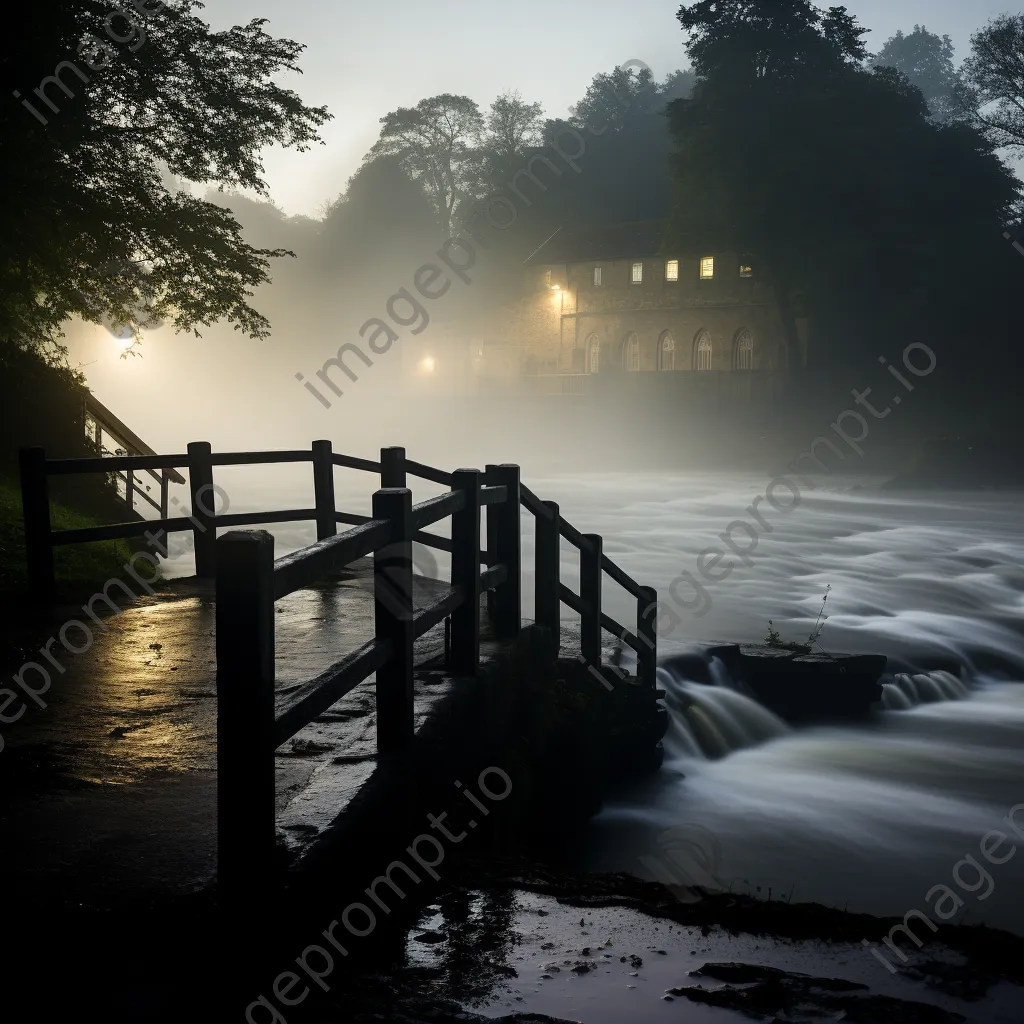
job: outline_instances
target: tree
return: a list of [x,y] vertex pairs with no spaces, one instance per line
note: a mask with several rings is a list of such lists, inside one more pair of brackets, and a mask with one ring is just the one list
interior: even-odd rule
[[433,205],[442,236],[451,235],[457,206],[473,193],[473,186],[479,177],[479,145],[484,121],[477,104],[467,96],[442,94],[422,100],[413,108],[398,108],[381,118],[381,137],[371,150],[370,157],[398,156],[412,178],[419,180]]
[[[758,25],[762,4],[723,3],[699,6],[707,17],[690,39],[690,54],[700,81],[692,99],[671,104],[678,205],[673,227],[677,238],[699,246],[752,252],[757,276],[772,283],[793,352],[799,351],[798,316],[811,316],[817,337],[829,340],[814,353],[835,365],[875,355],[884,338],[905,346],[909,340],[949,338],[950,350],[962,357],[964,333],[978,331],[979,310],[993,311],[994,266],[1002,257],[998,236],[1019,195],[1019,184],[978,132],[963,124],[940,125],[931,120],[922,94],[893,68],[864,69],[858,55],[863,30],[838,11],[831,20],[803,4],[763,4],[768,21],[783,6],[794,16],[779,23]],[[684,7],[685,23],[697,24]]]
[[410,178],[398,156],[382,156],[365,162],[348,181],[345,193],[331,204],[324,218],[317,266],[335,282],[344,281],[350,292],[353,287],[363,290],[384,273],[389,286],[395,283],[386,275],[395,275],[402,262],[411,252],[417,260],[430,243],[436,244],[437,225],[434,210],[420,182]]
[[954,46],[948,34],[941,37],[928,31],[924,26],[915,25],[913,32],[908,35],[899,30],[870,61],[875,66],[888,66],[900,71],[923,95],[928,103],[932,116],[938,120],[947,120],[954,111],[957,79],[954,63]]
[[530,147],[539,145],[542,138],[542,123],[543,109],[540,103],[527,104],[518,91],[504,93],[493,101],[486,122],[486,132],[484,146],[500,158],[507,158],[521,155]]
[[1024,14],[1012,15],[1006,14],[995,19],[971,38],[971,56],[963,63],[962,74],[965,82],[967,103],[975,112],[975,121],[986,133],[996,147],[1006,147],[1018,152],[1024,151]]
[[296,94],[273,81],[281,71],[298,71],[299,43],[269,36],[261,19],[217,33],[190,12],[201,5],[191,0],[164,5],[152,0],[114,11],[98,0],[59,0],[17,8],[21,24],[7,29],[20,40],[0,57],[0,71],[8,86],[0,117],[4,146],[0,164],[0,216],[5,227],[0,244],[0,334],[39,342],[60,336],[62,322],[76,315],[93,322],[126,324],[136,331],[154,318],[168,322],[181,332],[224,318],[253,337],[266,336],[270,323],[248,304],[252,288],[268,279],[269,259],[285,252],[247,246],[230,211],[170,187],[168,174],[198,183],[243,188],[266,195],[260,153],[271,143],[303,150],[318,141],[317,128],[330,117],[324,108],[307,107]]
[[658,105],[657,97],[658,93],[651,70],[644,65],[637,69],[626,64],[615,68],[612,72],[597,74],[579,103],[569,109],[575,123],[601,131],[607,128],[615,130],[622,128],[628,116],[652,112]]
[[832,7],[823,12],[808,0],[700,0],[695,3],[681,6],[677,16],[684,30],[689,33],[687,50],[698,79],[707,79],[723,74],[732,74],[740,82],[753,79],[791,77],[813,70],[820,72],[858,63],[867,56],[862,36],[867,33],[843,7]]

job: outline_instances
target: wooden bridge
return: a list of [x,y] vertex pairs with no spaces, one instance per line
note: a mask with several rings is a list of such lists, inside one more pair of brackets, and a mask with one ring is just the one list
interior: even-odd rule
[[[517,465],[492,465],[448,473],[408,459],[404,448],[384,448],[378,462],[334,453],[331,442],[321,440],[306,450],[215,454],[207,442],[190,443],[184,455],[139,454],[80,459],[50,459],[40,447],[21,451],[21,477],[29,576],[40,598],[54,595],[54,546],[142,536],[148,531],[192,532],[198,576],[216,578],[218,870],[221,891],[229,897],[252,891],[272,876],[275,851],[275,750],[375,673],[377,745],[381,757],[402,754],[414,739],[413,643],[442,621],[449,620],[448,671],[459,676],[474,676],[480,663],[481,599],[485,593],[492,626],[499,636],[514,637],[521,627],[522,509],[533,516],[535,528],[535,621],[558,638],[562,603],[581,615],[581,657],[591,666],[601,667],[602,631],[607,631],[637,652],[637,681],[655,697],[657,593],[637,583],[603,553],[600,535],[580,533],[561,516],[557,503],[540,499],[522,483]],[[374,562],[374,638],[308,682],[280,698],[275,695],[275,602],[371,554]],[[192,512],[169,518],[164,484],[161,518],[71,530],[52,530],[47,485],[50,476],[81,473],[166,474],[187,468]],[[216,514],[213,505],[215,467],[311,463],[315,507],[262,513]],[[451,577],[423,608],[414,605],[412,543],[451,553]],[[361,471],[380,478],[369,517],[337,510],[334,487],[335,467]],[[216,530],[313,520],[317,542],[274,561],[274,536],[263,530],[233,530],[218,538]],[[635,634],[602,611],[602,584],[606,575],[637,599]],[[580,552],[580,594],[560,582],[560,541],[563,537]],[[414,505],[408,484],[410,476],[450,488],[448,492]],[[427,529],[450,518],[450,538]]]

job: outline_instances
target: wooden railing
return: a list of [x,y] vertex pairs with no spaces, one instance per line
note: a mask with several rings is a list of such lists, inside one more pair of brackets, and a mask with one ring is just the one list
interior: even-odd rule
[[[603,553],[600,535],[580,533],[560,515],[558,504],[541,500],[521,483],[518,465],[494,465],[448,473],[407,459],[404,448],[383,448],[379,463],[333,453],[330,441],[316,441],[310,450],[214,454],[206,442],[189,443],[186,455],[47,460],[42,449],[22,450],[22,480],[29,573],[53,586],[53,545],[141,535],[142,528],[194,532],[197,576],[215,576],[218,714],[219,876],[225,892],[246,893],[272,875],[275,844],[275,750],[375,673],[377,748],[381,757],[402,753],[414,737],[413,643],[433,627],[449,619],[449,670],[457,675],[473,676],[479,667],[481,598],[486,592],[491,621],[498,637],[514,637],[521,625],[521,508],[535,518],[535,621],[560,638],[561,603],[581,615],[581,658],[600,668],[603,629],[636,651],[638,683],[655,697],[657,591],[638,584]],[[375,638],[279,700],[275,696],[275,602],[370,554],[373,560]],[[188,467],[193,512],[184,517],[63,531],[50,529],[46,480],[52,474]],[[304,462],[313,464],[314,507],[264,513],[215,514],[212,505],[214,467]],[[451,582],[420,609],[413,602],[413,542],[451,553]],[[349,468],[380,475],[369,517],[336,510],[333,467]],[[217,539],[216,529],[307,520],[316,522],[317,542],[274,561],[274,537],[266,531],[235,530]],[[602,610],[602,585],[605,574],[637,599],[635,635]],[[560,579],[560,541],[563,537],[580,552],[580,594],[573,593]],[[409,475],[451,488],[448,492],[413,505]],[[450,538],[427,529],[450,518]],[[481,511],[487,507],[485,543],[481,543]]]
[[[158,454],[105,406],[89,393],[83,398],[83,420],[86,426],[86,433],[102,452],[112,455],[154,456]],[[125,487],[125,503],[131,515],[136,515],[136,495],[154,509],[161,518],[167,518],[169,510],[168,503],[169,484],[185,484],[185,478],[173,468],[164,468],[159,470],[144,470],[159,487],[159,502],[149,495],[150,487],[136,480],[134,470],[119,471],[115,474]],[[113,452],[106,448],[107,438],[116,446]]]

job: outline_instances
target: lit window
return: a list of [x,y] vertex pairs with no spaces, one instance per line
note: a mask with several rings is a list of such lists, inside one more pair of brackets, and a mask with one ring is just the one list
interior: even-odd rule
[[753,369],[753,339],[750,330],[743,330],[737,337],[735,359],[735,368],[738,370],[746,370],[748,371]]
[[641,283],[643,279],[643,262],[638,262],[632,264],[632,283]]
[[628,372],[637,372],[640,368],[640,351],[639,340],[635,333],[629,335],[626,340],[623,351],[624,363],[624,369]]
[[705,280],[714,278],[714,257],[706,257],[701,259],[700,268],[700,277]]
[[593,273],[593,283],[595,287],[600,287],[602,284],[602,267],[595,267]]
[[666,262],[666,281],[678,281],[679,275],[679,260],[671,260]]
[[587,371],[592,374],[599,373],[600,351],[600,341],[597,335],[591,335],[587,347]]
[[741,278],[753,278],[753,269],[751,265],[747,264],[740,264],[740,274]]
[[673,336],[669,333],[665,333],[661,339],[659,347],[659,371],[673,371],[675,368],[675,342]]
[[700,332],[695,340],[694,355],[694,369],[698,371],[710,371],[712,368],[712,342],[709,334],[706,330]]

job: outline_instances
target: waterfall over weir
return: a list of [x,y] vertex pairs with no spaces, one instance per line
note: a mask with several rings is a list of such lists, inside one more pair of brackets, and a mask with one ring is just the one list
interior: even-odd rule
[[921,704],[963,699],[971,694],[968,686],[949,672],[940,669],[934,672],[913,674],[899,673],[891,680],[885,680],[882,704],[887,710],[908,710]]
[[689,681],[674,667],[660,667],[658,673],[659,683],[666,692],[666,704],[670,713],[670,725],[664,741],[669,758],[688,757],[714,759],[787,733],[790,729],[780,718],[742,692],[741,684],[734,680],[720,659],[712,658],[710,674],[714,682],[709,685]]
[[[860,723],[791,727],[748,695],[722,662],[711,661],[703,670],[689,657],[659,666],[659,680],[670,715],[662,771],[617,793],[593,822],[590,869],[626,872],[665,883],[680,900],[699,900],[701,891],[728,891],[798,902],[813,902],[881,915],[903,915],[910,908],[926,909],[925,895],[940,883],[955,886],[954,870],[968,854],[979,858],[983,837],[997,829],[1023,848],[1024,824],[1024,684],[978,675],[967,683],[944,669],[887,676],[877,716]],[[977,892],[960,893],[964,903],[955,920],[980,921],[1024,934],[1024,852],[998,868]],[[991,887],[998,898],[978,900]]]
[[[664,740],[669,759],[684,758],[717,759],[790,733],[791,729],[785,722],[750,696],[742,681],[734,678],[720,658],[711,657],[708,667],[708,683],[694,682],[674,664],[662,665],[658,671],[659,684],[666,692],[665,701],[670,713],[670,725]],[[913,674],[901,673],[885,680],[881,707],[887,710],[908,710],[923,704],[964,699],[971,693],[968,686],[948,671],[936,671]]]

